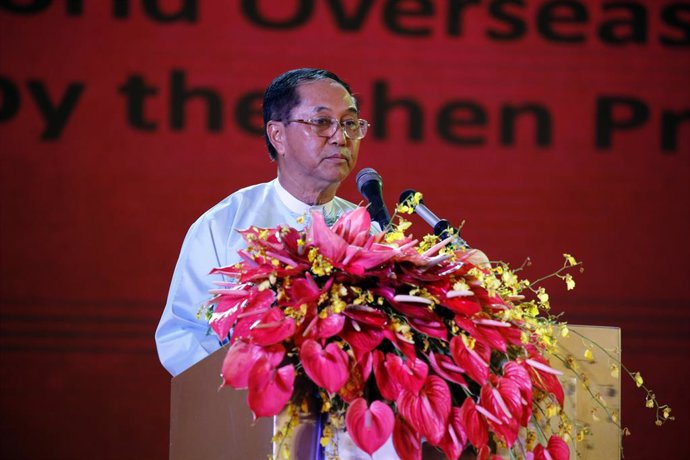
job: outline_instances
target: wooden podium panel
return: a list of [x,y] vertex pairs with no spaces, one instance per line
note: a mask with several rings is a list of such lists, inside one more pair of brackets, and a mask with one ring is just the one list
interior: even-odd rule
[[171,394],[170,448],[169,460],[229,460],[233,459],[252,460],[266,459],[272,451],[273,420],[269,418],[260,418],[253,424],[253,416],[246,402],[246,391],[240,391],[229,388],[219,389],[221,383],[220,372],[227,348],[223,347],[189,369],[172,379]]
[[[612,376],[611,365],[614,361],[610,360],[602,350],[593,345],[593,341],[605,349],[620,363],[621,353],[621,328],[596,326],[568,325],[571,332],[567,338],[559,337],[558,342],[562,350],[561,357],[574,359],[581,370],[589,377],[590,387],[594,395],[600,397],[603,404],[617,413],[620,421],[621,397],[620,369],[618,377]],[[571,451],[571,459],[586,460],[613,460],[621,458],[621,437],[618,427],[607,418],[606,412],[571,371],[557,357],[550,357],[551,366],[565,373],[561,379],[565,395],[564,411],[575,423],[588,427],[590,434],[586,435],[583,441],[570,443]],[[584,353],[587,348],[592,349],[594,360],[586,360]],[[574,440],[576,434],[575,429],[572,435]],[[579,337],[578,333],[587,338]]]

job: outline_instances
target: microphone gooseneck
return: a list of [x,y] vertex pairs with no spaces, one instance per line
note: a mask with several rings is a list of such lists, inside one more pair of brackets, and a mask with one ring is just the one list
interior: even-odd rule
[[[433,228],[434,234],[442,238],[445,238],[451,235],[453,229],[455,230],[446,219],[442,219],[435,215],[424,203],[421,199],[418,205],[414,206],[414,212],[417,214]],[[401,203],[411,199],[417,191],[411,189],[407,189],[401,193],[399,201]],[[460,246],[468,247],[467,243],[460,237],[459,232],[456,232],[457,244]]]

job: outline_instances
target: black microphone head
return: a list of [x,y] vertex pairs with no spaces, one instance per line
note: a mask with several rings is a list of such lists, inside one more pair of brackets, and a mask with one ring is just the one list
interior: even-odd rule
[[374,181],[378,182],[380,188],[383,182],[381,176],[372,168],[364,168],[357,173],[356,180],[358,191],[363,194],[363,186],[370,181]]
[[367,209],[373,221],[378,222],[382,229],[387,227],[390,222],[390,216],[383,200],[382,191],[383,182],[381,177],[373,168],[364,168],[357,174],[356,181],[359,192],[369,201],[369,205]]

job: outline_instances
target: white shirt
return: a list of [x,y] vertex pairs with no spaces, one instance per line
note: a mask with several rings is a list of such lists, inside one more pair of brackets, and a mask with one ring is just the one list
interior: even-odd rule
[[[167,301],[155,335],[159,358],[164,367],[174,376],[184,371],[220,347],[222,342],[210,331],[206,318],[196,316],[203,304],[211,297],[208,291],[214,287],[213,280],[222,280],[219,275],[209,276],[210,269],[231,265],[240,260],[237,251],[247,246],[238,231],[253,226],[261,228],[272,228],[282,224],[297,228],[304,228],[313,209],[323,213],[328,224],[332,225],[341,214],[356,207],[354,204],[337,197],[323,205],[309,206],[291,195],[275,179],[270,182],[247,187],[232,194],[202,215],[190,228],[184,240],[172,279]],[[299,217],[306,217],[303,223],[296,222]]]

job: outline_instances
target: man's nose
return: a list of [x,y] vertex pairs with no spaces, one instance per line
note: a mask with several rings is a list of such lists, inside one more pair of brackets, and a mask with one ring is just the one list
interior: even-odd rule
[[330,138],[330,142],[339,145],[343,145],[347,144],[348,140],[343,127],[340,123],[336,123],[336,129],[334,133]]

